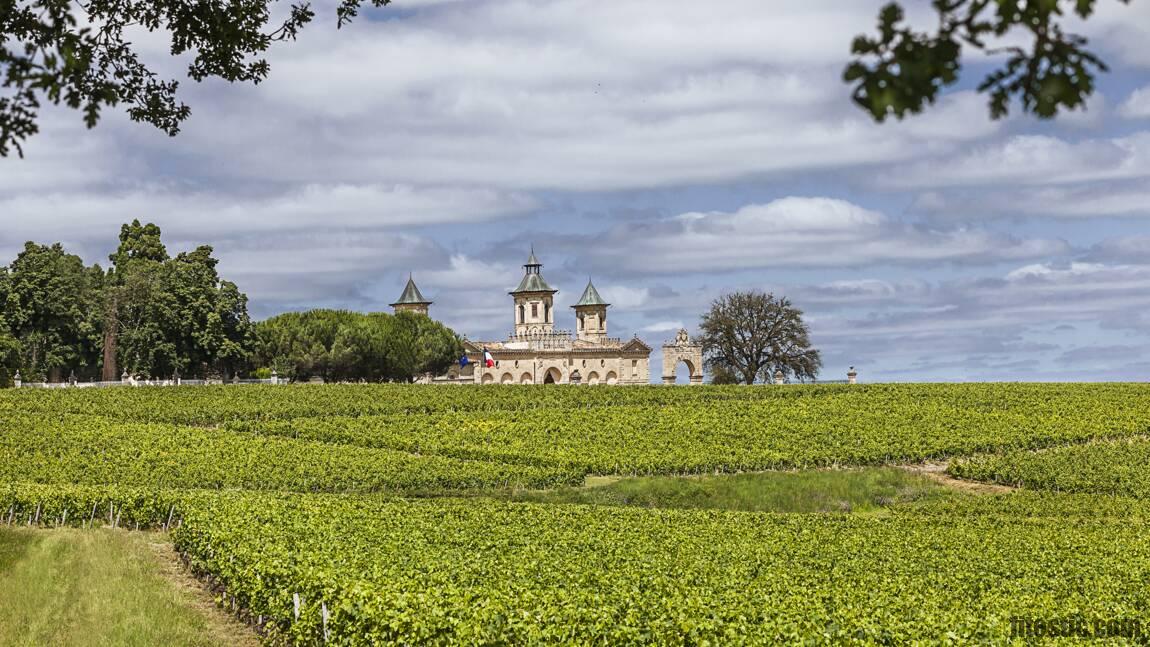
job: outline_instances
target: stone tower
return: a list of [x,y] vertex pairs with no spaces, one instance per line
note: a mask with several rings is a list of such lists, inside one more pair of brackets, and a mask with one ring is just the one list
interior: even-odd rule
[[414,282],[410,274],[409,279],[402,293],[397,302],[391,304],[395,313],[404,312],[413,312],[417,314],[429,315],[429,307],[433,302],[425,299]]
[[607,310],[610,305],[598,294],[590,279],[579,301],[571,307],[576,311],[577,325],[577,336],[579,340],[600,343],[607,338]]
[[540,271],[542,266],[532,250],[528,261],[524,266],[525,274],[517,288],[509,294],[514,298],[515,316],[515,336],[553,332],[554,324],[553,297],[558,290],[551,288],[542,277]]

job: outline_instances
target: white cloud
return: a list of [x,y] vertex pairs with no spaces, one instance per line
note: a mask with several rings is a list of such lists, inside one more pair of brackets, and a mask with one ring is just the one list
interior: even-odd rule
[[906,160],[994,134],[1002,125],[987,119],[984,99],[968,91],[945,96],[927,115],[879,126],[849,102],[849,88],[840,79],[852,36],[872,23],[881,2],[845,3],[825,0],[796,4],[784,11],[752,0],[731,0],[718,7],[687,1],[501,0],[488,2],[446,3],[395,20],[361,21],[339,32],[315,25],[290,47],[275,49],[271,79],[255,88],[207,84],[188,93],[195,112],[179,139],[132,134],[131,141],[147,151],[176,150],[187,160],[213,159],[211,174],[236,180],[366,184],[374,183],[586,190],[656,187],[775,175],[803,169],[849,168],[885,160]]
[[917,214],[962,220],[1026,216],[1036,218],[1065,220],[1108,217],[1141,218],[1150,216],[1150,188],[1141,180],[1080,183],[1058,186],[1022,187],[978,187],[928,191],[918,195],[913,202],[912,211]]
[[963,153],[908,165],[900,165],[879,174],[878,181],[888,188],[918,188],[963,186],[1042,185],[1142,178],[1150,176],[1150,132],[1139,132],[1129,136],[1109,139],[1093,139],[1071,142],[1055,137],[1034,135],[1013,137],[1005,141],[982,145]]
[[1150,86],[1146,86],[1135,90],[1121,105],[1118,110],[1119,114],[1124,117],[1130,119],[1141,119],[1150,118]]
[[650,302],[650,291],[646,288],[638,288],[621,285],[608,285],[599,290],[600,294],[616,309],[638,309]]
[[111,192],[27,192],[0,199],[0,218],[4,223],[0,244],[31,238],[59,237],[61,231],[83,229],[103,238],[114,236],[119,224],[134,217],[158,223],[167,234],[193,237],[208,231],[215,240],[242,234],[310,229],[377,229],[481,221],[521,214],[537,206],[535,200],[522,194],[480,189],[414,187],[407,185],[334,185],[309,185],[270,195],[247,195],[205,190],[189,192],[176,186],[155,186]]
[[451,255],[448,267],[421,271],[416,283],[446,290],[475,290],[504,291],[513,288],[517,279],[515,268],[498,262],[488,262],[459,253]]
[[849,267],[872,264],[986,263],[1048,257],[1065,253],[1070,247],[1063,241],[1047,239],[1020,239],[975,228],[934,229],[901,222],[840,199],[791,197],[764,204],[747,205],[734,212],[687,213],[668,220],[622,224],[591,241],[588,247],[591,256],[599,265],[639,273],[674,273],[777,268]]
[[685,328],[684,322],[677,320],[672,321],[659,321],[641,328],[642,332],[657,333],[676,331]]

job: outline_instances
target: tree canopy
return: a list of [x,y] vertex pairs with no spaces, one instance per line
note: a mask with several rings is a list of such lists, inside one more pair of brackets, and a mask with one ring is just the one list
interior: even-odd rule
[[726,294],[712,302],[710,310],[701,318],[699,340],[703,347],[706,364],[712,375],[712,382],[753,384],[757,381],[771,382],[776,371],[781,371],[785,379],[803,381],[815,379],[821,366],[820,353],[811,347],[808,327],[802,317],[803,313],[786,298],[756,291]]
[[99,349],[100,311],[99,304],[104,272],[97,266],[86,267],[79,256],[68,254],[60,244],[44,245],[28,242],[6,271],[4,284],[0,289],[4,300],[3,315],[9,338],[17,342],[18,365],[29,379],[37,378],[59,380],[70,371],[95,364]]
[[442,374],[463,352],[462,342],[453,331],[424,315],[403,312],[392,315],[384,313],[361,314],[344,310],[320,310],[295,313],[285,313],[256,324],[256,334],[259,342],[255,360],[262,366],[274,368],[284,377],[302,381],[318,376],[326,381],[355,380],[408,382],[425,373]]
[[60,243],[45,245],[29,242],[11,264],[0,272],[0,301],[3,305],[0,328],[0,384],[6,384],[18,368],[27,380],[59,381],[74,372],[79,379],[119,380],[121,370],[149,377],[170,377],[177,373],[186,377],[229,374],[245,369],[254,343],[246,298],[234,284],[219,277],[212,248],[207,245],[169,257],[158,226],[137,221],[122,226],[119,245],[106,272],[99,265],[85,266],[80,257],[66,252]]
[[[879,11],[877,36],[859,35],[850,48],[856,58],[845,68],[844,81],[854,84],[853,100],[880,122],[892,115],[901,118],[934,103],[941,90],[958,82],[965,48],[1005,56],[1005,62],[982,80],[977,90],[989,93],[990,114],[996,119],[1008,115],[1012,100],[1017,99],[1023,112],[1050,119],[1062,110],[1082,108],[1095,89],[1095,74],[1109,70],[1105,62],[1087,48],[1087,38],[1065,31],[1063,24],[1069,13],[1087,20],[1094,12],[1100,0],[931,0],[939,19],[934,30],[919,32],[904,24],[904,9],[894,1]],[[1014,44],[995,46],[1005,36]],[[1116,0],[1129,5],[1129,0]]]

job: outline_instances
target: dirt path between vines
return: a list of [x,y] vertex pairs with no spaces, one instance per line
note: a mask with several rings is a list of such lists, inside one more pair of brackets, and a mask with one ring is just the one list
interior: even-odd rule
[[946,471],[948,462],[933,462],[929,463],[904,465],[898,466],[907,471],[927,477],[944,486],[959,491],[976,494],[997,494],[1013,492],[1016,488],[1005,485],[960,479],[950,475]]
[[148,538],[148,546],[156,556],[162,573],[182,595],[189,606],[197,610],[208,622],[208,631],[213,642],[222,645],[232,645],[240,647],[258,647],[261,643],[259,637],[252,628],[218,606],[211,592],[185,568],[171,544],[164,535],[157,534]]

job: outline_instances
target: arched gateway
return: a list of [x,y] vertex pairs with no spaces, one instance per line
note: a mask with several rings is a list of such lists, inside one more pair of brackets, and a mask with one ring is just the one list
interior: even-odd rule
[[676,379],[675,373],[676,367],[679,362],[686,364],[690,373],[690,384],[703,384],[703,359],[702,346],[691,341],[687,329],[680,329],[674,341],[663,345],[663,384],[674,384]]

